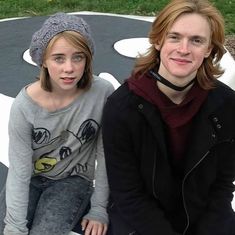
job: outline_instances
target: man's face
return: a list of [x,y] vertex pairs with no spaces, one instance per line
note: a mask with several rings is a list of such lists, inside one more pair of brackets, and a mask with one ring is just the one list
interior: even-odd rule
[[184,14],[177,18],[167,34],[164,42],[161,49],[159,45],[155,45],[156,49],[160,51],[160,55],[161,61],[159,69],[159,74],[174,83],[178,85],[184,85],[186,84],[195,77],[198,69],[201,65],[204,59],[209,56],[211,51],[211,47],[210,42],[211,32],[209,24],[205,18],[198,14]]

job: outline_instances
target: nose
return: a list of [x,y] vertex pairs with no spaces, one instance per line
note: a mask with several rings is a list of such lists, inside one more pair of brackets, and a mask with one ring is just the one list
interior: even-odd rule
[[189,44],[188,40],[183,40],[181,41],[180,41],[177,51],[180,53],[185,54],[189,54],[190,52]]
[[72,61],[68,59],[68,61],[67,59],[65,63],[64,64],[64,72],[68,73],[72,73],[73,71],[73,65]]

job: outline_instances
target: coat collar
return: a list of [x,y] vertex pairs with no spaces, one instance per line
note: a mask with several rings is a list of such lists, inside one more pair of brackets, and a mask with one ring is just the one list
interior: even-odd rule
[[[232,141],[235,137],[235,125],[231,125],[235,119],[235,96],[233,91],[229,88],[224,85],[220,82],[218,82],[217,87],[209,92],[207,99],[194,119],[193,124],[193,129],[190,136],[191,140],[188,146],[188,149],[186,154],[185,173],[186,175],[207,153],[215,145],[225,141]],[[144,115],[152,129],[158,144],[158,148],[165,159],[167,159],[168,153],[166,143],[165,144],[164,126],[157,109],[153,105],[146,101],[142,98],[138,96],[133,96],[132,105],[136,108]]]

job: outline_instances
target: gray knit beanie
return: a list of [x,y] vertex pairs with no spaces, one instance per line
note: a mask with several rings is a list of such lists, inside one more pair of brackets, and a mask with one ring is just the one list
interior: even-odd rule
[[30,55],[33,61],[40,67],[42,64],[43,55],[44,51],[48,45],[49,41],[56,35],[64,31],[74,31],[80,33],[87,41],[89,47],[93,55],[94,53],[94,43],[89,26],[82,18],[73,15],[69,15],[65,13],[55,13],[57,14],[53,15],[44,22],[41,28],[33,34],[32,39],[29,50]]

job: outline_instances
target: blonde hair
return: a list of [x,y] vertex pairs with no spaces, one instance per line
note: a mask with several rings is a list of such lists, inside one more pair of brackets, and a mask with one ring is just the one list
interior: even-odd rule
[[172,26],[176,19],[183,14],[187,14],[194,13],[198,14],[202,16],[208,21],[211,31],[211,42],[212,50],[210,56],[207,58],[205,58],[197,73],[197,79],[201,87],[205,89],[210,89],[214,87],[214,83],[217,78],[222,75],[224,71],[220,68],[219,63],[222,57],[225,52],[223,45],[225,40],[224,29],[224,22],[223,18],[221,14],[209,1],[205,0],[172,0],[157,16],[155,20],[152,25],[151,29],[149,33],[149,40],[152,45],[151,46],[146,54],[137,58],[133,72],[134,75],[141,75],[145,73],[151,69],[158,68],[160,63],[160,51],[156,50],[154,44],[159,44],[161,49],[167,34]]
[[[92,78],[92,53],[88,45],[87,41],[82,35],[77,32],[73,31],[65,31],[58,34],[51,39],[47,47],[44,52],[43,57],[43,62],[44,62],[49,52],[54,44],[58,39],[62,37],[67,41],[74,47],[79,49],[80,50],[85,54],[86,59],[86,63],[84,73],[80,81],[78,82],[77,87],[83,89],[87,89],[90,87]],[[48,69],[46,68],[42,65],[40,71],[39,77],[41,84],[42,89],[43,89],[50,92],[52,91],[52,86],[50,80],[50,76],[48,72]]]

